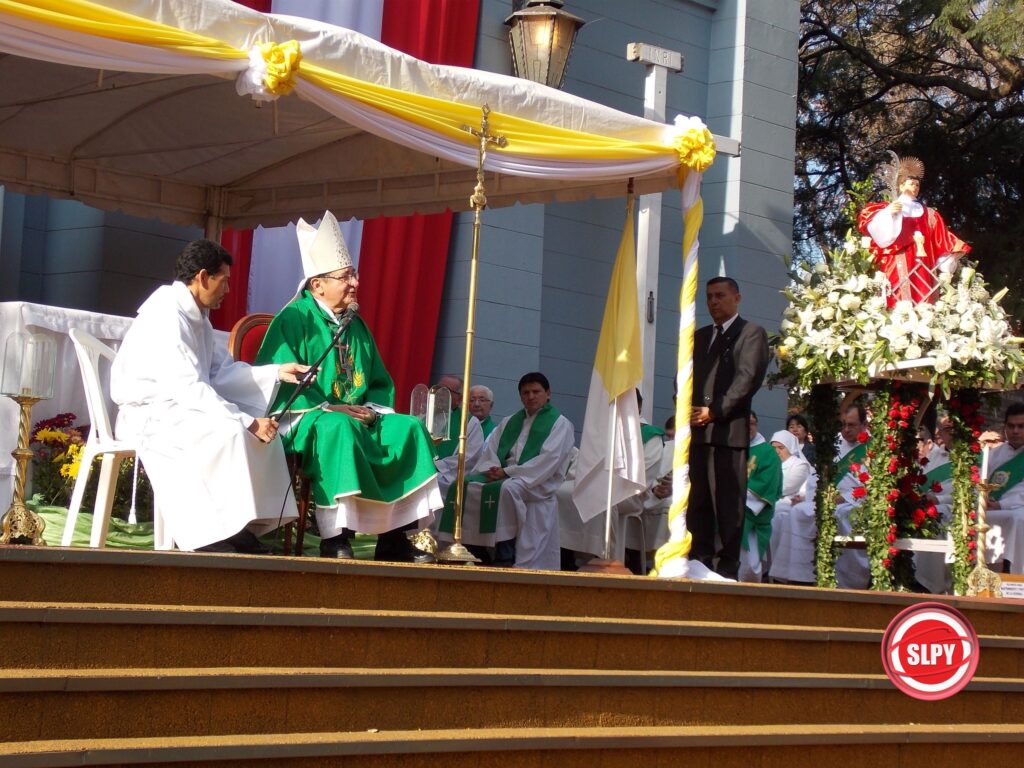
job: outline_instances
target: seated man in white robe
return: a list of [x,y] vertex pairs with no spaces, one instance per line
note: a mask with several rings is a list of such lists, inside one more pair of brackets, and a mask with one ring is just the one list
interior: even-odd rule
[[[560,566],[559,527],[555,493],[563,481],[574,441],[573,425],[550,404],[550,385],[544,374],[533,372],[521,377],[518,389],[524,408],[501,421],[487,440],[483,452],[465,486],[462,530],[464,544],[496,548],[495,565],[513,565],[518,568],[558,570]],[[440,530],[451,532],[452,499],[454,492],[450,490]]]
[[[816,582],[815,560],[817,533],[815,502],[818,478],[816,473],[812,473],[797,496],[786,496],[777,503],[772,532],[770,574],[773,580],[783,583],[811,584]],[[854,496],[854,489],[864,486],[850,467],[862,462],[866,456],[866,443],[859,442],[859,435],[866,429],[866,413],[862,406],[854,406],[847,409],[842,416],[841,432],[837,442],[837,456],[834,480],[840,495],[837,505],[838,531],[842,536],[850,533],[849,513],[860,503]],[[844,580],[867,585],[867,560],[863,551],[846,550],[840,556],[837,566],[837,576],[839,571],[839,562],[843,564]]]
[[[458,462],[458,449],[461,409],[463,398],[463,380],[458,376],[447,374],[439,378],[437,386],[447,388],[451,394],[451,413],[449,427],[449,438],[437,445],[437,456],[434,462],[438,472],[437,481],[442,498],[446,495],[450,486],[455,482]],[[471,414],[467,416],[465,462],[466,474],[475,466],[481,455],[484,444],[484,434],[479,420]],[[439,517],[435,517],[435,522],[432,527],[436,529]]]
[[1005,443],[991,450],[989,457],[989,481],[999,487],[989,493],[986,521],[994,529],[997,525],[1001,532],[1004,552],[1003,559],[1009,563],[1008,570],[1014,574],[1024,574],[1024,481],[1024,404],[1015,403],[1007,407],[1004,420]]
[[[848,536],[852,534],[851,515],[862,502],[864,485],[857,471],[866,458],[867,436],[867,415],[863,406],[855,405],[847,409],[843,415],[839,451],[844,457],[838,461],[836,476],[839,497],[835,512],[838,536]],[[870,568],[866,549],[844,548],[836,561],[836,575],[838,587],[848,589],[865,589],[869,586]]]
[[158,288],[140,307],[138,315],[125,337],[111,369],[111,397],[118,406],[117,435],[138,445],[138,456],[146,468],[169,533],[180,550],[258,553],[266,551],[255,538],[297,518],[296,505],[276,423],[263,416],[280,380],[294,383],[307,366],[291,363],[257,366],[232,361],[224,344],[215,342],[207,311],[219,306],[227,291],[232,257],[219,245],[206,239],[188,243],[177,262],[175,283]]

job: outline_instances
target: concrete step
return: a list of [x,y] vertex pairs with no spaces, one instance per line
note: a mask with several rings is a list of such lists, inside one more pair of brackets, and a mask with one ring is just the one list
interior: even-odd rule
[[1010,724],[1024,721],[1024,681],[976,677],[966,690],[949,699],[925,705],[898,692],[883,675],[851,675],[638,671],[587,671],[556,669],[402,669],[195,668],[183,669],[28,670],[0,673],[0,722],[17,724],[18,740],[51,740],[207,736],[234,734],[432,730],[442,724],[448,729],[657,727],[791,724],[797,712],[803,725],[989,722]]
[[[648,669],[879,674],[882,631],[842,628],[633,619],[590,619],[444,612],[275,609],[159,606],[127,607],[73,603],[0,603],[0,624],[5,643],[0,668],[23,668],[188,667],[268,666],[397,668],[408,667],[520,667],[639,670]],[[1024,678],[1024,638],[981,636],[980,676],[1004,678]]]
[[330,765],[419,768],[437,765],[439,760],[457,768],[499,764],[506,767],[547,766],[591,768],[595,765],[687,766],[691,768],[747,768],[752,765],[797,768],[835,763],[841,749],[843,768],[876,768],[880,765],[1011,765],[1018,761],[1024,734],[1018,725],[1003,724],[866,726],[843,724],[823,726],[802,725],[504,729],[412,731],[385,731],[370,733],[251,734],[202,737],[170,737],[6,742],[0,745],[0,763],[7,768],[55,768],[69,766],[177,765],[208,766],[286,766],[296,768]]
[[[768,585],[729,584],[629,577],[447,566],[420,566],[298,558],[21,547],[0,548],[0,598],[7,600],[248,607],[335,608],[374,610],[458,611],[468,613],[502,613],[535,616],[626,618],[845,627],[882,630],[900,610],[921,600],[919,595],[834,590]],[[959,607],[982,635],[1024,635],[1021,601],[936,597],[941,602]]]

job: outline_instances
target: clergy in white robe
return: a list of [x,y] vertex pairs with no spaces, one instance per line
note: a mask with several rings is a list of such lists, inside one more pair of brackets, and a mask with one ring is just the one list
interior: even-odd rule
[[[433,461],[437,470],[437,483],[442,498],[446,496],[449,488],[456,480],[458,461],[458,450],[461,409],[463,405],[463,381],[460,376],[444,375],[438,381],[437,386],[447,388],[452,396],[452,408],[449,425],[449,438],[437,445],[437,455]],[[483,451],[485,436],[480,420],[474,415],[468,414],[466,427],[465,472],[468,475],[479,459]],[[431,528],[436,532],[440,517],[435,515]]]
[[[564,479],[574,442],[573,425],[550,404],[550,385],[542,373],[525,374],[519,382],[519,392],[524,409],[502,420],[488,438],[482,454],[466,484],[462,530],[464,543],[491,547],[511,540],[515,545],[514,566],[520,568],[558,570],[560,566],[559,522],[555,494]],[[441,530],[451,530],[442,520]]]
[[[952,485],[951,468],[948,451],[942,446],[932,441],[926,432],[920,436],[922,454],[922,467],[926,480],[921,490],[928,504],[935,504],[944,525],[948,525],[951,516],[952,500]],[[945,554],[940,552],[914,552],[915,574],[916,580],[933,594],[946,593],[950,584],[950,572],[945,560]]]
[[1003,542],[1003,559],[1010,562],[1009,571],[1014,574],[1024,574],[1024,404],[1014,403],[1007,408],[1004,423],[1006,442],[989,451],[989,481],[1000,487],[990,492],[987,510],[987,522],[993,529],[998,526]]
[[192,550],[219,542],[243,532],[259,536],[298,517],[281,442],[276,439],[276,424],[263,417],[279,380],[293,381],[305,367],[293,364],[257,366],[232,361],[224,345],[216,343],[207,313],[219,304],[227,290],[231,259],[221,246],[202,239],[189,244],[178,259],[176,282],[159,288],[143,303],[117,354],[111,370],[111,397],[119,407],[116,435],[137,445],[138,455],[149,476],[167,529],[179,549]]

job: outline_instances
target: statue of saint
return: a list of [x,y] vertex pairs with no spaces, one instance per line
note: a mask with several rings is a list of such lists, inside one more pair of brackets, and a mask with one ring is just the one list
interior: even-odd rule
[[947,229],[940,214],[919,202],[920,185],[924,175],[924,164],[916,157],[899,158],[890,151],[893,161],[883,169],[893,196],[892,202],[869,203],[858,215],[858,230],[871,239],[871,251],[878,269],[887,275],[891,288],[889,300],[890,306],[899,300],[910,300],[916,303],[933,300],[939,271],[953,271],[960,257],[970,251],[970,247]]

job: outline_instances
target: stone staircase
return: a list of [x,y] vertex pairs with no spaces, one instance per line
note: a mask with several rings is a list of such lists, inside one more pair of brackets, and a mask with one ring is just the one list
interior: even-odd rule
[[842,748],[842,766],[992,764],[1020,756],[1024,731],[1024,602],[952,599],[972,622],[981,639],[980,667],[968,689],[942,702],[918,702],[896,691],[881,672],[880,643],[886,624],[915,597],[800,588],[657,581],[642,578],[193,554],[16,548],[0,548],[0,767],[97,765],[300,766],[434,766],[440,760],[452,766],[703,765],[727,766],[820,765]]

